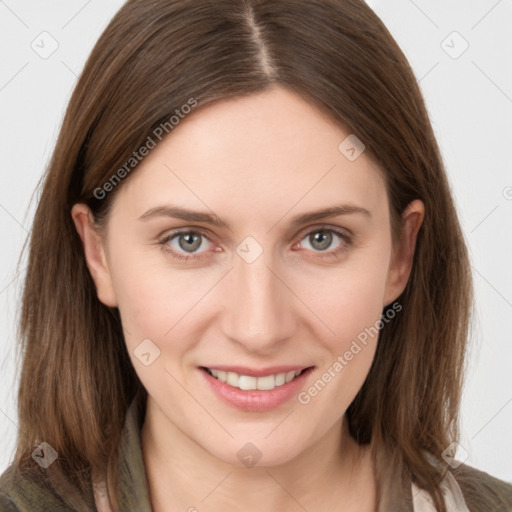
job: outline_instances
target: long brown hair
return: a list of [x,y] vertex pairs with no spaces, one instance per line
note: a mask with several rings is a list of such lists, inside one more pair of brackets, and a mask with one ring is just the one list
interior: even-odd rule
[[[441,452],[459,436],[458,414],[472,301],[471,277],[468,256],[441,157],[418,84],[403,53],[381,21],[362,0],[129,0],[116,14],[96,44],[73,92],[44,182],[32,229],[20,327],[23,361],[18,400],[19,432],[15,461],[21,468],[38,442],[46,441],[59,453],[59,470],[82,491],[90,486],[91,470],[106,473],[110,501],[114,510],[119,510],[117,471],[120,437],[127,408],[134,397],[146,393],[132,366],[126,350],[119,313],[99,302],[70,213],[74,203],[87,202],[100,226],[105,222],[117,191],[130,176],[121,179],[103,199],[97,192],[162,123],[193,98],[199,108],[212,102],[262,91],[274,85],[289,88],[361,139],[386,177],[394,243],[399,243],[400,215],[411,201],[418,198],[424,202],[426,215],[418,236],[412,275],[399,301],[403,308],[396,318],[382,327],[374,362],[365,383],[347,412],[352,436],[360,443],[370,443],[375,459],[380,501],[389,480],[405,473],[433,495],[438,512],[446,509],[438,484],[448,467],[431,465],[426,452],[442,462]],[[383,466],[390,456],[396,466]]]

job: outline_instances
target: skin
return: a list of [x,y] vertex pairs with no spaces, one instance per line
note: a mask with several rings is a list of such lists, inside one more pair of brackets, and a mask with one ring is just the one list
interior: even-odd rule
[[[94,231],[87,206],[77,203],[71,214],[83,243],[88,266],[95,283],[100,301],[120,310],[128,352],[149,397],[141,438],[153,509],[158,512],[172,510],[206,511],[237,510],[316,510],[372,511],[376,509],[375,482],[370,454],[350,438],[344,413],[365,380],[375,354],[376,336],[305,406],[295,398],[267,412],[244,412],[221,401],[206,385],[198,367],[228,364],[259,368],[282,364],[316,366],[302,390],[306,390],[347,350],[357,335],[378,321],[384,306],[393,302],[402,292],[410,274],[416,237],[424,216],[424,204],[416,199],[403,213],[401,247],[392,247],[388,199],[380,170],[365,152],[351,163],[337,148],[349,134],[295,94],[277,86],[262,93],[219,102],[194,111],[155,147],[117,191],[112,213],[103,232]],[[162,216],[143,221],[138,218],[152,208],[167,204],[215,214],[230,224],[230,229]],[[203,229],[207,237],[189,253],[179,245],[178,236],[166,244],[183,255],[202,255],[203,259],[178,260],[165,251],[159,241],[177,228]],[[290,220],[294,215],[340,204],[358,205],[371,214],[352,213],[292,226]],[[321,228],[349,231],[352,243],[335,236],[323,252],[309,235]],[[246,263],[235,250],[247,236],[252,236],[264,251],[253,263]],[[147,337],[160,349],[160,356],[145,367],[134,354],[134,349]],[[248,441],[253,443],[263,455],[254,467],[245,467],[236,454]],[[337,256],[331,254],[339,247],[346,249]]]

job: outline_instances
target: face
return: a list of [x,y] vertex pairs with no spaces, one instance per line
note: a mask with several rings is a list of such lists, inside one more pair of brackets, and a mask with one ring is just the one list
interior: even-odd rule
[[[415,235],[422,219],[421,203],[411,204],[404,222],[405,249],[400,252],[392,248],[388,198],[380,171],[364,152],[353,162],[338,147],[349,134],[299,97],[287,90],[276,88],[260,94],[213,104],[191,113],[143,161],[118,190],[111,215],[101,238],[94,235],[79,204],[72,214],[84,244],[88,265],[96,284],[100,301],[119,308],[131,361],[149,395],[148,413],[178,430],[216,459],[241,466],[238,451],[252,441],[269,465],[283,463],[301,454],[341,422],[345,411],[364,382],[374,356],[377,339],[374,333],[383,309],[403,292],[409,274]],[[302,217],[329,208],[340,208],[329,216]]]

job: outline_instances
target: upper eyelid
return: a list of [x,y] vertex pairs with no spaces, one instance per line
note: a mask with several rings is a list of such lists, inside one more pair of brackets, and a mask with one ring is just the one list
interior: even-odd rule
[[352,232],[346,228],[338,226],[331,226],[327,224],[318,224],[320,225],[310,226],[299,231],[299,232],[296,236],[300,236],[308,234],[312,232],[319,231],[332,231],[340,234],[346,236],[353,236]]

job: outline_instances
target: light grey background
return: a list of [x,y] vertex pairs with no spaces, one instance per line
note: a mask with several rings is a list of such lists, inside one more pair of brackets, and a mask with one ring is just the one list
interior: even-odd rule
[[[422,88],[448,171],[472,259],[477,305],[470,370],[467,377],[462,407],[463,438],[457,457],[475,467],[512,482],[512,288],[511,256],[512,242],[512,0],[494,0],[374,0],[369,2],[397,40],[411,63]],[[0,0],[0,113],[0,419],[0,473],[9,464],[13,456],[17,427],[16,403],[17,377],[15,362],[16,324],[25,265],[16,266],[22,243],[30,228],[35,202],[29,207],[29,201],[39,179],[47,166],[72,88],[94,43],[114,13],[122,4],[122,0],[50,0],[44,1]],[[59,48],[45,59],[32,49],[31,44],[45,57],[55,43]],[[467,50],[459,55],[467,43]]]

